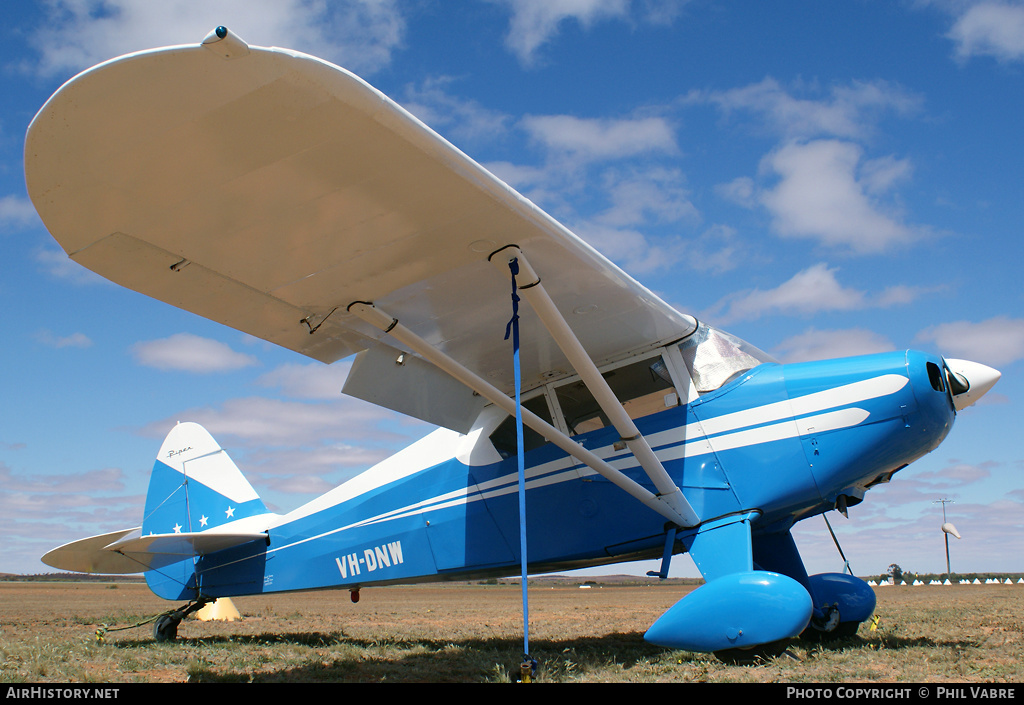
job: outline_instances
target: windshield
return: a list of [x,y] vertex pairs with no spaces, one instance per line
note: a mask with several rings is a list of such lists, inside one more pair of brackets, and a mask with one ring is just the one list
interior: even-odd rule
[[739,338],[701,323],[696,331],[679,345],[680,349],[698,393],[703,394],[719,388],[732,379],[764,362],[777,362],[774,358]]

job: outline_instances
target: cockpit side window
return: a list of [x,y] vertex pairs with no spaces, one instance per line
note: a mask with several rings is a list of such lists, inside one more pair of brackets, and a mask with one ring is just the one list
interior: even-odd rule
[[[602,375],[630,418],[635,419],[643,417],[677,404],[679,399],[662,357],[646,359],[603,372]],[[576,435],[599,429],[611,424],[609,420],[582,380],[577,380],[555,388],[556,398],[570,435]]]

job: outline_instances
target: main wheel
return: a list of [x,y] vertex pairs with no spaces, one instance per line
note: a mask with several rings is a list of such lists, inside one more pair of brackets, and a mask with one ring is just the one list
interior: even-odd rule
[[788,638],[777,641],[746,648],[735,648],[713,652],[716,658],[726,663],[734,665],[751,665],[771,660],[784,653],[789,644]]
[[167,614],[159,617],[154,624],[153,633],[154,639],[158,642],[175,641],[177,636],[177,629],[181,619],[171,614]]

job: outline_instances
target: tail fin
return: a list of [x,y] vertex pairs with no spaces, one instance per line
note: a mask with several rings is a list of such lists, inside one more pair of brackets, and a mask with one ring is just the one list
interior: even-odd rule
[[156,458],[148,489],[142,526],[142,535],[199,532],[248,517],[266,513],[267,509],[253,488],[227,454],[203,427],[195,423],[178,423],[165,439]]
[[[197,563],[204,554],[232,546],[246,545],[250,549],[258,543],[263,547],[265,535],[244,530],[246,522],[220,530],[222,526],[267,513],[265,505],[228,455],[202,426],[195,423],[179,423],[169,434],[162,445],[153,468],[147,495],[140,539],[130,548],[144,550],[148,555],[159,554],[145,574],[147,584],[155,594],[166,599],[192,599],[208,587],[205,580],[200,584]],[[247,576],[249,582],[262,583],[262,576]],[[262,567],[254,563],[248,567],[259,573]]]

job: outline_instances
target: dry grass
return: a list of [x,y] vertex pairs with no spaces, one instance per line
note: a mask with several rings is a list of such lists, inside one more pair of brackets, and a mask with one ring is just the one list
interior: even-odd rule
[[[364,589],[360,603],[352,604],[344,591],[235,599],[243,619],[228,624],[185,620],[176,643],[153,643],[151,625],[107,633],[103,644],[94,638],[97,627],[131,625],[173,606],[152,596],[143,585],[0,583],[0,682],[66,682],[299,681],[500,682],[515,678],[522,653],[522,620],[519,586],[449,585]],[[825,647],[795,641],[785,655],[756,667],[727,665],[709,655],[667,650],[644,643],[642,632],[666,609],[692,588],[655,584],[582,589],[569,585],[531,587],[531,652],[541,662],[540,682],[1024,682],[1024,586],[891,587],[877,590],[879,628]]]

